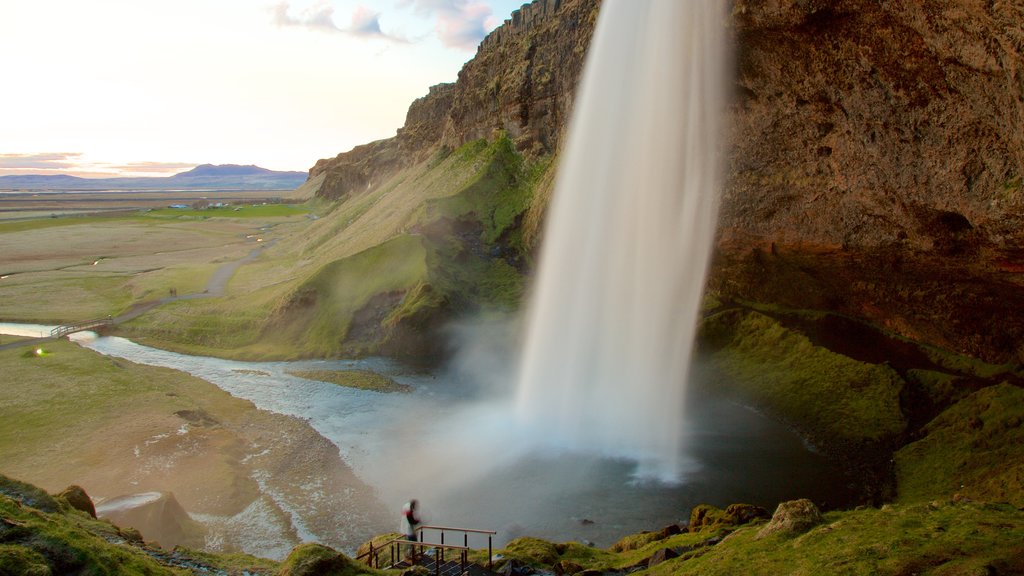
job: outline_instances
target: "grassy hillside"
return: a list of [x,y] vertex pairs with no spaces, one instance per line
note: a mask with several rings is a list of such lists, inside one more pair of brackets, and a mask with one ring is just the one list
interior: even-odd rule
[[522,271],[528,264],[530,238],[523,237],[524,223],[539,189],[549,185],[550,161],[546,159],[526,162],[504,134],[491,141],[475,141],[453,151],[441,150],[425,162],[405,169],[366,190],[351,191],[338,202],[311,200],[307,206],[320,214],[303,225],[267,232],[278,240],[259,260],[239,269],[222,298],[173,303],[156,310],[120,329],[123,333],[141,341],[175,349],[244,358],[347,356],[380,353],[419,358],[436,356],[441,350],[434,332],[451,318],[486,308],[515,309],[523,293]]

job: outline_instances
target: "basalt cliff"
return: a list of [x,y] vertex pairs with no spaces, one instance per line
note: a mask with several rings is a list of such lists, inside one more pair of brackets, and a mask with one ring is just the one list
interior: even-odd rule
[[[726,300],[747,300],[834,311],[880,325],[908,337],[997,362],[1024,361],[1024,313],[1020,312],[1024,199],[1024,8],[1018,2],[947,0],[926,3],[895,1],[735,0],[729,21],[735,38],[735,97],[731,108],[728,184],[722,200],[718,252],[709,287]],[[524,6],[483,41],[454,84],[437,85],[410,107],[405,125],[393,138],[364,145],[313,166],[309,178],[324,177],[318,195],[336,200],[377,187],[404,166],[424,161],[436,152],[504,132],[527,159],[557,154],[599,7],[599,0],[539,0]],[[542,211],[546,190],[537,192],[532,209]]]

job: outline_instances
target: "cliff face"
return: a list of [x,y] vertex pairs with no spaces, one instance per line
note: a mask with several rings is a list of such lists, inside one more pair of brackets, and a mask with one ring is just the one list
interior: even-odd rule
[[482,42],[475,57],[462,68],[456,83],[437,85],[411,105],[403,128],[392,138],[357,147],[332,159],[319,160],[310,171],[310,178],[326,173],[325,180],[318,193],[320,197],[339,198],[366,190],[401,168],[427,159],[439,148],[454,149],[470,141],[492,137],[499,131],[505,131],[513,140],[518,150],[534,156],[553,153],[566,122],[597,14],[598,0],[536,0],[518,10]]
[[[907,0],[733,0],[731,16],[736,54],[736,98],[731,109],[727,184],[721,209],[719,247],[709,287],[726,299],[739,298],[797,307],[833,310],[880,324],[907,336],[994,361],[1024,360],[1024,313],[1015,309],[1024,296],[1024,189],[1024,5],[1006,0],[940,0],[924,3]],[[600,0],[535,0],[488,36],[453,85],[439,85],[411,106],[406,124],[394,138],[365,145],[314,166],[310,176],[326,173],[320,196],[337,198],[371,188],[403,165],[424,160],[436,151],[506,131],[520,151],[534,157],[553,153],[564,130]],[[530,212],[540,213],[547,198],[540,195]]]
[[783,0],[764,2],[737,0],[733,9],[737,46],[737,94],[733,112],[728,184],[722,206],[720,252],[711,285],[728,295],[792,306],[831,309],[879,323],[907,336],[996,361],[1024,360],[1024,320],[1016,305],[1024,294],[1019,262],[1024,208],[1021,178],[1024,170],[1024,8],[1019,3],[942,0],[933,2],[845,0],[835,2]]
[[738,90],[728,191],[722,208],[723,237],[754,235],[780,243],[810,242],[839,246],[871,247],[898,244],[914,250],[943,249],[962,236],[999,246],[1020,241],[1022,208],[1021,176],[1024,171],[1024,6],[1017,2],[987,2],[960,0],[877,2],[868,0],[759,2],[739,0],[734,7],[738,53]]

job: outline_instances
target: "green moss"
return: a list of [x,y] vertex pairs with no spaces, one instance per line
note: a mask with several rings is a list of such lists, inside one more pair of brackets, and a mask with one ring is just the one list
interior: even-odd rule
[[0,494],[28,506],[52,513],[61,510],[58,502],[49,494],[33,485],[10,478],[0,474]]
[[50,576],[52,572],[44,557],[33,549],[18,545],[0,544],[0,575],[5,576]]
[[272,560],[257,557],[242,553],[210,553],[177,547],[176,551],[200,562],[216,570],[226,572],[228,576],[269,576],[277,573],[280,563]]
[[899,450],[895,455],[898,499],[902,502],[913,502],[948,497],[955,493],[982,500],[1010,502],[1018,506],[1024,506],[1024,416],[1024,390],[1005,383],[983,389],[965,398],[938,416],[921,431],[921,438]]
[[547,568],[559,560],[559,553],[555,544],[538,538],[530,537],[522,537],[511,541],[500,553],[506,558],[515,559],[535,567]]
[[332,383],[342,386],[380,392],[409,392],[413,389],[408,385],[399,384],[389,377],[367,370],[346,370],[342,371],[312,370],[310,371],[290,371],[286,373],[307,379]]
[[262,204],[256,205],[246,204],[213,208],[201,208],[175,209],[167,208],[152,210],[145,213],[145,217],[161,219],[177,219],[238,218],[283,218],[306,214],[310,212],[310,207],[303,204]]
[[708,317],[702,327],[702,335],[709,348],[708,357],[713,367],[724,376],[716,384],[726,391],[756,405],[766,408],[802,429],[815,440],[836,447],[854,447],[866,444],[892,441],[904,431],[906,424],[900,408],[900,393],[904,382],[891,367],[860,362],[815,345],[804,335],[786,328],[768,316],[757,312],[731,310]]
[[95,520],[77,511],[48,513],[23,505],[5,496],[0,496],[0,515],[4,520],[0,527],[0,569],[10,574],[22,574],[26,572],[40,574],[172,575],[185,572],[163,566],[140,550],[128,545],[111,544],[99,535],[113,531],[109,524]]
[[307,543],[295,547],[280,567],[278,574],[282,576],[354,576],[362,574],[383,574],[383,572],[369,568],[356,562],[352,559],[328,547],[315,543]]
[[758,528],[742,528],[720,543],[692,557],[670,560],[641,573],[651,575],[800,574],[852,574],[875,575],[1016,573],[1024,568],[1024,514],[1014,508],[976,504],[947,504],[887,507],[880,510],[872,509],[825,514],[825,523],[800,536],[771,536],[760,540],[754,539]]

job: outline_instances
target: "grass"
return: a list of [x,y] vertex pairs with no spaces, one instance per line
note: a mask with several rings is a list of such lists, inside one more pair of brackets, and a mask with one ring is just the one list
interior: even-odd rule
[[949,497],[956,494],[979,500],[1008,502],[1019,507],[1024,507],[1024,417],[1024,389],[1004,383],[980,390],[961,400],[925,426],[920,439],[901,448],[895,455],[898,498],[900,502],[912,502]]
[[[188,509],[225,513],[242,504],[258,489],[229,455],[232,447],[240,444],[228,425],[254,410],[251,403],[234,398],[206,382],[177,371],[141,365],[103,356],[63,340],[47,343],[45,357],[23,356],[24,349],[0,350],[0,369],[4,374],[4,400],[0,404],[0,472],[30,481],[54,492],[74,483],[82,486],[93,496],[112,497],[145,489],[172,490]],[[212,414],[222,425],[215,428],[195,429],[186,436],[176,435],[184,421],[175,414],[184,411]],[[196,443],[199,450],[186,456],[175,452],[178,441]],[[169,472],[151,464],[165,461],[169,454],[177,454],[178,466]],[[153,441],[163,433],[167,440]]]
[[188,572],[163,566],[135,547],[110,543],[103,536],[115,537],[119,534],[112,525],[96,520],[78,511],[58,511],[46,513],[22,505],[11,497],[0,495],[0,515],[5,520],[0,526],[0,573],[13,575],[88,574],[163,575],[187,574]]
[[800,536],[775,535],[755,541],[756,528],[745,528],[695,558],[670,560],[645,572],[650,575],[685,574],[715,575],[720,574],[853,574],[876,575],[943,574],[1011,573],[1023,568],[1024,515],[1013,507],[976,504],[937,503],[933,505],[897,506],[825,514],[825,523]]
[[318,370],[310,370],[306,371],[290,371],[286,373],[306,379],[336,384],[341,386],[387,393],[395,392],[406,393],[413,389],[409,386],[400,384],[388,377],[368,370],[348,370],[340,371]]
[[235,206],[228,206],[212,208],[188,208],[184,209],[162,208],[145,212],[143,217],[161,219],[197,219],[220,218],[286,218],[310,213],[310,208],[303,204],[264,204],[254,205],[246,204]]
[[[534,538],[519,538],[497,553],[504,557],[528,564],[538,569],[553,570],[556,565],[576,564],[580,569],[603,572],[641,565],[638,575],[827,574],[888,575],[932,574],[936,575],[1015,574],[1024,569],[1024,513],[1012,506],[946,500],[912,505],[888,505],[879,509],[869,508],[824,514],[824,523],[801,535],[776,535],[755,539],[761,523],[737,529],[718,544],[708,545],[709,533],[687,533],[661,538],[655,533],[643,533],[627,537],[609,549],[595,549],[576,543],[557,544]],[[646,559],[665,547],[683,552],[680,557],[645,569]],[[475,561],[487,561],[478,550],[471,555]]]

